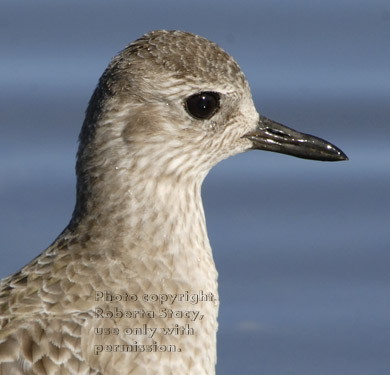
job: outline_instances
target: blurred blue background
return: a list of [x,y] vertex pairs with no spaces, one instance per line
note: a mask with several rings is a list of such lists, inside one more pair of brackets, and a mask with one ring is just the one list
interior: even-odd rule
[[1,0],[0,11],[0,277],[16,271],[47,247],[69,222],[75,199],[74,163],[78,136],[87,103],[99,77],[112,57],[127,44],[151,29],[182,29],[202,35],[218,43],[238,60],[250,83],[257,108],[264,115],[296,129],[322,137],[336,144],[349,156],[350,161],[339,163],[314,162],[266,152],[250,152],[224,161],[209,174],[202,189],[210,238],[219,272],[221,302],[217,374],[232,375],[238,374],[303,375],[390,374],[390,172],[390,3],[386,0],[320,0],[164,1],[27,1]]

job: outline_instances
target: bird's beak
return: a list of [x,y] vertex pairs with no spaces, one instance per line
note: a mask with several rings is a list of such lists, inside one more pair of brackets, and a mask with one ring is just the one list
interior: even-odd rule
[[252,149],[256,149],[276,152],[290,155],[301,158],[325,161],[337,161],[348,160],[348,157],[338,148],[332,144],[320,138],[307,134],[301,133],[271,120],[261,115],[258,124],[255,130],[242,136],[251,140],[253,144]]

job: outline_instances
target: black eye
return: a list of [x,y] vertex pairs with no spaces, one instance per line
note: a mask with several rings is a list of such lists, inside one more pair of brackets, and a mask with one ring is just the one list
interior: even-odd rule
[[188,113],[197,119],[208,119],[212,117],[216,112],[219,108],[220,97],[218,93],[212,92],[200,92],[202,93],[194,94],[187,98],[185,103]]

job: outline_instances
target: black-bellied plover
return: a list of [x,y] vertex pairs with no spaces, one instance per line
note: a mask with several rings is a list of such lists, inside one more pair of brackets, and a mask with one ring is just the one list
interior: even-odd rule
[[154,31],[133,42],[114,58],[102,76],[89,104],[81,132],[77,163],[77,203],[69,225],[49,248],[18,272],[2,280],[0,298],[1,323],[0,342],[0,375],[66,375],[70,374],[133,375],[215,374],[218,302],[217,275],[207,234],[201,196],[201,184],[209,170],[220,161],[232,155],[252,149],[268,150],[310,159],[335,161],[348,159],[343,152],[328,142],[293,130],[259,115],[254,106],[247,81],[235,60],[215,44],[201,37],[181,31]]

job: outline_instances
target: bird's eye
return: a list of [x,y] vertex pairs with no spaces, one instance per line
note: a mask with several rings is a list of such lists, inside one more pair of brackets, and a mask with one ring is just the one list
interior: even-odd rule
[[219,108],[220,104],[220,97],[218,93],[212,92],[203,92],[196,94],[192,95],[187,98],[185,104],[187,112],[192,116],[197,119],[201,119],[202,120],[211,118],[215,114]]

